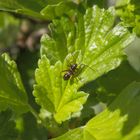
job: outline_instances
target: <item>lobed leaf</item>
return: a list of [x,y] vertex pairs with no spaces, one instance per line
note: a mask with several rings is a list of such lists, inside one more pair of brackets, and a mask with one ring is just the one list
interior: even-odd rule
[[140,104],[140,83],[134,82],[133,82],[123,90],[113,103],[104,111],[92,119],[83,127],[72,130],[61,136],[57,138],[51,139],[54,140],[62,140],[67,138],[70,140],[72,140],[75,136],[76,140],[124,140],[128,140],[133,139],[138,140],[140,137],[139,133],[140,122],[139,124],[140,118],[140,112],[138,108]]
[[37,69],[35,74],[37,85],[35,85],[34,90],[34,96],[36,96],[36,99],[37,103],[41,105],[41,107],[46,109],[53,113],[54,117],[58,123],[60,123],[70,117],[71,113],[78,111],[81,109],[82,109],[82,105],[86,100],[88,95],[83,92],[77,92],[77,90],[76,85],[73,85],[67,84],[65,88],[63,88],[64,81],[63,80],[61,75],[62,69],[62,64],[59,60],[55,65],[51,66],[50,67],[50,63],[46,56],[43,56],[39,61],[39,68]]
[[26,1],[22,0],[1,0],[0,3],[0,10],[11,12],[19,13],[25,15],[33,17],[39,19],[44,19],[44,17],[39,13],[41,10],[42,9],[45,7],[47,1],[45,0],[44,1],[42,0],[36,1],[38,0],[30,0]]
[[42,14],[40,15],[43,15],[46,19],[50,19],[51,20],[57,18],[55,17],[60,17],[64,15],[65,14],[71,16],[76,12],[77,5],[71,1],[64,1],[54,4],[47,5],[46,7],[42,9],[40,13]]
[[5,110],[8,108],[9,108],[15,111],[16,114],[19,114],[27,112],[29,110],[28,105],[28,101],[26,92],[24,88],[17,69],[15,62],[10,60],[9,56],[6,54],[5,54],[1,57],[0,58],[0,92],[0,111]]
[[[35,87],[34,94],[36,98],[37,103],[43,108],[52,112],[54,117],[56,121],[60,123],[70,118],[72,113],[76,112],[82,109],[82,105],[86,100],[88,95],[81,91],[78,91],[79,88],[88,82],[94,80],[98,77],[119,66],[124,57],[123,49],[134,39],[134,35],[130,34],[127,29],[120,25],[117,25],[112,29],[114,22],[115,13],[113,8],[109,8],[108,10],[101,9],[95,6],[86,10],[85,16],[78,12],[78,16],[75,17],[74,21],[68,18],[63,17],[59,20],[55,19],[51,25],[50,23],[51,35],[44,35],[41,41],[42,45],[41,50],[41,59],[39,62],[39,68],[36,72],[36,78],[37,84]],[[71,64],[77,64],[77,69],[68,81],[64,81],[63,77],[65,73],[63,75],[62,71],[69,70]]]
[[[82,111],[82,116],[80,116],[81,121],[82,123],[83,117],[82,119],[83,115],[88,117],[90,113],[91,114],[92,112],[92,116],[94,115],[92,107],[100,102],[102,102],[106,104],[107,105],[109,105],[126,86],[134,81],[139,82],[140,82],[140,73],[136,72],[130,65],[128,62],[129,61],[124,61],[119,67],[96,79],[96,80],[89,83],[83,86],[80,90],[82,90],[89,93],[90,94],[88,99]],[[90,116],[91,118],[91,115]]]
[[[95,79],[105,73],[115,68],[120,65],[121,61],[123,60],[124,54],[123,49],[134,39],[134,35],[131,35],[126,28],[121,25],[118,25],[112,29],[111,29],[114,22],[115,13],[113,8],[109,8],[108,10],[100,9],[96,6],[88,9],[83,17],[79,14],[76,24],[72,21],[66,18],[61,18],[61,20],[54,20],[50,27],[52,32],[51,37],[47,35],[43,36],[41,41],[42,45],[41,50],[41,55],[45,54],[50,60],[53,65],[58,59],[62,61],[67,61],[71,62],[68,57],[66,58],[67,54],[71,53],[71,55],[78,50],[80,50],[78,57],[81,59],[76,61],[77,57],[69,58],[75,60],[73,61],[79,65],[84,64],[86,68],[85,70],[80,76],[83,81],[82,83],[84,84]],[[89,69],[92,68],[93,70]]]
[[75,9],[76,5],[72,0],[63,1],[63,0],[52,1],[46,0],[30,0],[26,1],[22,0],[1,0],[0,3],[0,10],[5,11],[18,13],[20,14],[29,16],[36,19],[43,20],[51,20],[57,17],[58,16],[62,16],[60,15],[66,14],[70,16],[74,13],[74,10],[72,9]]

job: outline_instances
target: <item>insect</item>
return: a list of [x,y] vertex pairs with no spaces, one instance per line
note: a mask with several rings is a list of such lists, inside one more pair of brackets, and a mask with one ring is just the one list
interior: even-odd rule
[[66,72],[63,77],[64,80],[69,80],[70,78],[71,76],[72,78],[73,74],[74,76],[77,69],[78,64],[77,66],[77,64],[71,64],[69,69],[63,71],[61,72]]
[[[78,77],[78,75],[83,71],[84,67],[88,67],[89,68],[93,71],[94,71],[92,68],[85,64],[80,64],[76,63],[76,61],[69,63],[69,62],[66,58],[68,65],[67,64],[68,68],[68,69],[61,71],[66,73],[63,75],[63,78],[65,81],[71,79],[71,78],[75,78],[76,80],[80,79]],[[79,54],[73,54],[75,55],[71,55],[73,61],[74,60],[76,60],[73,58],[77,57],[75,56]]]
[[69,69],[62,71],[63,72],[67,72],[63,75],[63,79],[65,80],[69,80],[72,76],[73,77],[77,79],[79,79],[79,78],[75,76],[78,76],[80,74],[85,66],[89,68],[93,71],[94,71],[92,68],[85,64],[79,64],[79,66],[76,62],[75,64],[71,64],[69,65]]

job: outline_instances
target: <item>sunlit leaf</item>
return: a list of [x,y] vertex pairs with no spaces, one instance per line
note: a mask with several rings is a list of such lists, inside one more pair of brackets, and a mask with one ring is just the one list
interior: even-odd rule
[[[80,87],[90,81],[94,80],[98,77],[119,66],[124,57],[123,49],[134,39],[134,36],[129,33],[127,29],[120,25],[118,25],[113,28],[112,27],[114,23],[114,8],[109,8],[108,10],[97,8],[99,7],[95,6],[88,9],[84,16],[80,13],[79,13],[74,22],[69,18],[63,17],[59,20],[54,20],[50,26],[51,30],[51,36],[47,35],[42,36],[41,44],[42,42],[41,54],[42,56],[39,62],[39,68],[36,72],[36,78],[37,84],[35,87],[34,94],[36,98],[37,103],[43,108],[52,112],[54,117],[56,121],[60,123],[70,118],[72,113],[76,112],[82,109],[82,105],[86,100],[88,95],[82,91],[78,91],[79,87]],[[76,71],[71,73],[71,77],[67,80],[63,79],[64,74],[69,71],[70,65],[77,64]]]
[[77,5],[75,3],[68,1],[64,1],[56,4],[51,5],[53,4],[49,5],[48,5],[43,9],[42,9],[41,13],[45,18],[49,19],[53,19],[57,17],[59,17],[65,14],[69,15],[70,16],[74,15],[74,14],[76,11]]
[[122,0],[120,1],[121,0],[117,1],[116,8],[117,15],[119,15],[119,16],[123,22],[124,26],[128,27],[128,29],[129,27],[131,31],[132,29],[135,34],[136,32],[136,35],[140,37],[140,1],[138,0]]
[[5,11],[17,13],[22,15],[26,15],[38,20],[48,20],[56,18],[58,16],[62,16],[64,14],[70,15],[71,16],[74,11],[73,9],[75,9],[76,5],[75,1],[71,0],[64,1],[62,0],[48,1],[50,0],[30,0],[26,1],[22,0],[1,0],[0,3],[0,10]]
[[140,138],[140,134],[139,130],[140,126],[139,120],[140,122],[140,112],[138,108],[139,108],[140,102],[140,83],[138,83],[134,82],[124,89],[112,104],[104,111],[92,119],[83,127],[72,130],[61,136],[57,138],[52,139],[55,140],[63,140],[67,138],[71,140],[75,137],[77,138],[76,140],[124,140],[128,140],[133,139],[137,140]]
[[75,112],[81,109],[82,109],[82,105],[86,100],[88,95],[83,92],[77,92],[75,83],[74,85],[70,85],[70,82],[64,89],[63,86],[63,82],[64,82],[61,75],[62,69],[62,64],[59,60],[54,66],[50,66],[49,60],[44,56],[43,56],[39,62],[39,69],[36,70],[36,78],[37,84],[35,87],[34,94],[37,98],[36,99],[37,103],[41,105],[44,108],[48,110],[53,113],[55,118],[58,121],[56,122],[61,122],[61,121],[69,118],[71,113]]
[[38,12],[42,11],[40,10],[44,8],[46,4],[46,0],[42,1],[44,0],[38,0],[40,1],[34,0],[30,0],[26,1],[22,0],[1,0],[0,3],[0,10],[11,12],[20,13],[24,15],[26,15],[36,18],[40,19],[44,19],[44,17]]

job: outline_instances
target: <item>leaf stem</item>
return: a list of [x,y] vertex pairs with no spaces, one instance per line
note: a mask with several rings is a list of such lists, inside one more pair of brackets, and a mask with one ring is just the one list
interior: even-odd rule
[[45,128],[46,126],[44,122],[39,116],[37,112],[35,110],[31,105],[28,105],[28,106],[30,110],[30,111],[37,120],[37,122],[41,123]]
[[29,108],[34,117],[38,120],[40,120],[40,117],[39,117],[37,112],[35,111],[31,105],[28,105]]

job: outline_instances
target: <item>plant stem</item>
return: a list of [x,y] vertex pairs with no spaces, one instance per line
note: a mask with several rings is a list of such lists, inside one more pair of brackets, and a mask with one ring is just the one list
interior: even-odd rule
[[40,119],[37,112],[33,109],[31,105],[28,105],[29,108],[34,117],[38,120],[40,120]]
[[28,106],[30,110],[30,111],[37,120],[37,122],[40,122],[45,128],[46,126],[44,122],[39,116],[38,114],[31,105],[28,105]]

